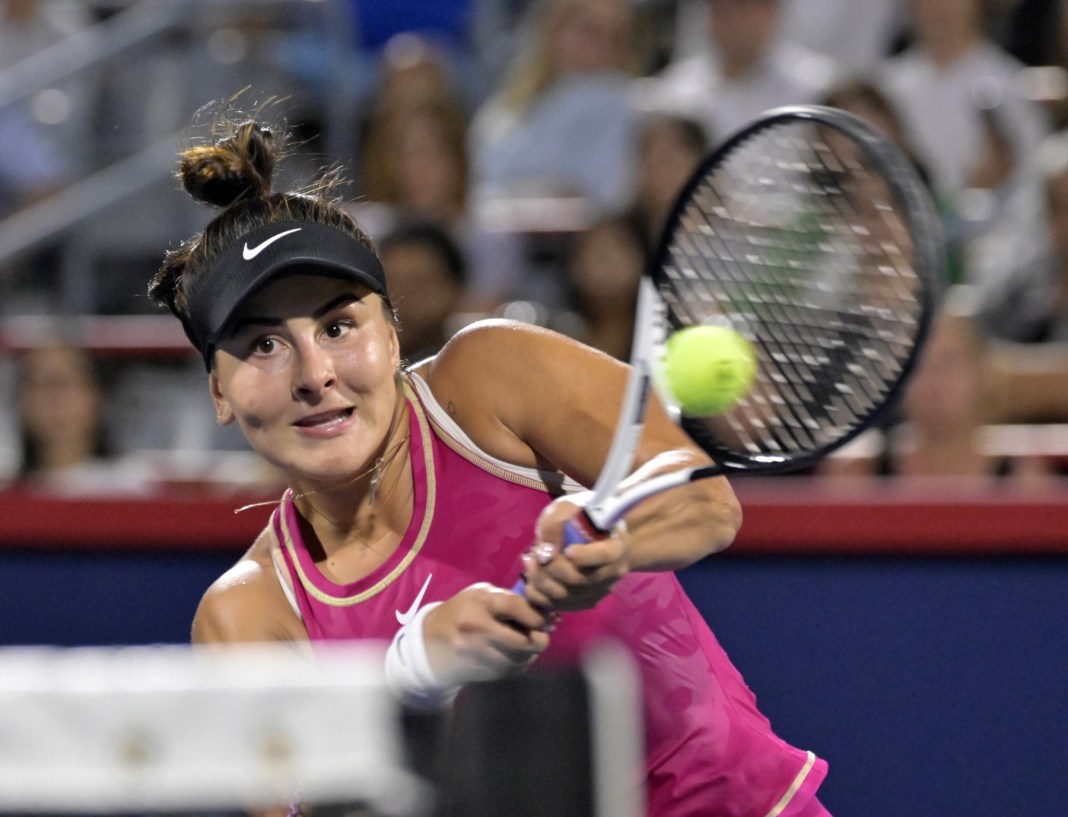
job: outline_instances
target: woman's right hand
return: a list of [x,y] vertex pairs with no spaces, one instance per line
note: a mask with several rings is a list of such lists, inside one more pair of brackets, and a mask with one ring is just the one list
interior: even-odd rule
[[445,686],[456,686],[477,681],[493,680],[518,674],[524,670],[547,648],[554,619],[552,614],[539,610],[522,597],[510,591],[483,582],[471,585],[438,606],[428,614],[424,622],[423,637],[430,666],[438,682]]

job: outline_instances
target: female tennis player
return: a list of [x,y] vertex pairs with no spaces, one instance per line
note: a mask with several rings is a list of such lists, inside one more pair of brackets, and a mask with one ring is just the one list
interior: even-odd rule
[[[206,591],[192,626],[195,644],[281,640],[304,648],[339,638],[390,640],[386,674],[413,704],[441,705],[464,683],[507,676],[537,663],[573,661],[594,638],[615,637],[633,652],[643,678],[648,814],[663,817],[827,815],[814,796],[827,765],[777,738],[742,679],[671,572],[728,546],[741,523],[740,508],[726,480],[717,477],[668,491],[635,507],[608,539],[561,550],[562,527],[581,504],[581,489],[595,480],[610,445],[628,367],[602,353],[541,328],[503,321],[482,322],[457,333],[435,357],[408,368],[399,354],[398,333],[382,268],[368,237],[321,186],[316,193],[274,192],[271,175],[285,140],[260,123],[244,120],[212,144],[189,148],[181,154],[179,178],[192,198],[223,209],[202,231],[168,253],[149,287],[150,295],[175,313],[204,361],[219,422],[239,424],[252,446],[287,478],[288,486],[264,531],[244,556]],[[651,409],[633,480],[709,461],[706,454],[675,426],[661,407]],[[508,590],[521,572],[527,578],[526,596]]]

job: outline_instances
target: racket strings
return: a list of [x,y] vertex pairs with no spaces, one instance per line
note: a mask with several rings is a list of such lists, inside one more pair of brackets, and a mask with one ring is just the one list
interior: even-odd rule
[[789,455],[819,449],[848,434],[884,402],[909,361],[921,323],[921,281],[915,270],[909,226],[889,184],[844,135],[803,122],[793,122],[759,131],[738,146],[693,193],[668,248],[661,285],[673,327],[727,320],[754,343],[760,360],[756,384],[734,410],[706,423],[718,440],[748,455]]

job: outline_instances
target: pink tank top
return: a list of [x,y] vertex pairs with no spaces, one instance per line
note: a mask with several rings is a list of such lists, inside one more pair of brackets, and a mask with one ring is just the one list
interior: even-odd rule
[[[825,762],[780,740],[757,708],[754,697],[672,572],[628,574],[595,610],[565,614],[539,662],[575,660],[592,638],[611,637],[624,643],[635,658],[642,680],[646,751],[648,815],[658,817],[788,817],[809,802],[827,771]],[[509,589],[521,571],[520,554],[530,545],[537,515],[553,497],[580,487],[559,475],[523,469],[494,459],[479,451],[436,403],[424,382],[412,375],[408,394],[415,512],[399,548],[371,574],[351,584],[338,585],[322,575],[303,544],[291,495],[285,494],[270,523],[296,606],[312,641],[369,638],[389,640],[419,606],[446,599],[478,580]]]

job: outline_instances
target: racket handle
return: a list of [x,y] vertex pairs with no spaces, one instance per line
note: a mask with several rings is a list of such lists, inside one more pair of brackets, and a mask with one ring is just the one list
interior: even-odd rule
[[[563,552],[571,545],[588,543],[606,537],[608,533],[600,531],[589,517],[584,509],[578,515],[564,523]],[[525,578],[521,576],[511,590],[520,595],[525,595],[525,589],[526,583]]]

